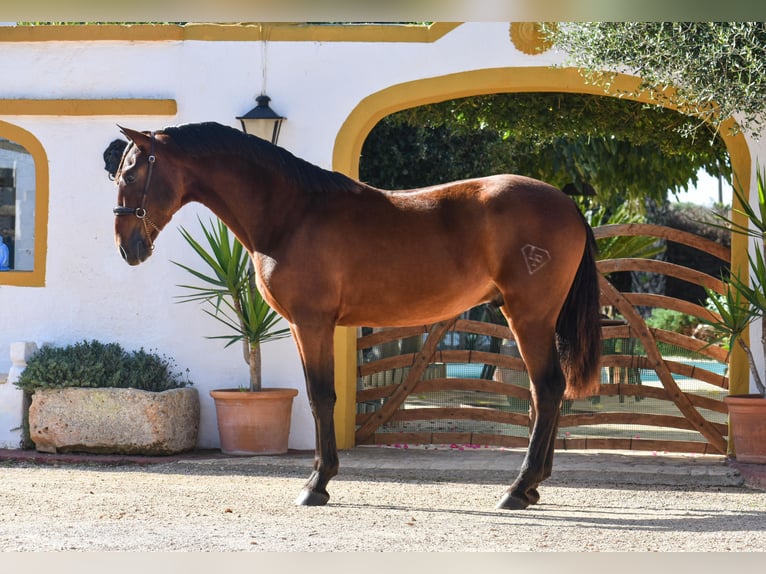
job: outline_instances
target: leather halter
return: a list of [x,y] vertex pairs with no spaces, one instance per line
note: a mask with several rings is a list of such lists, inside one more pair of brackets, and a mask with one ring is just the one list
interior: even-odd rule
[[122,206],[114,207],[113,212],[116,216],[127,215],[135,215],[137,218],[142,219],[146,217],[145,203],[148,193],[153,171],[153,168],[156,161],[155,150],[155,132],[151,131],[151,147],[150,154],[147,159],[149,165],[147,177],[146,178],[140,207],[133,208]]
[[[149,231],[146,224],[150,225],[159,232],[161,230],[147,216],[145,205],[148,194],[153,172],[153,167],[156,162],[155,147],[155,132],[151,131],[151,147],[149,156],[147,157],[148,167],[148,171],[144,187],[140,206],[136,207],[118,206],[113,208],[113,212],[115,216],[134,215],[138,219],[142,221],[146,235],[150,239]],[[152,249],[155,247],[152,242]]]

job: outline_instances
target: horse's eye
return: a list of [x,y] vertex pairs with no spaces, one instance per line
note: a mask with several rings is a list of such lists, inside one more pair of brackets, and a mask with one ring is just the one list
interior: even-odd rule
[[133,173],[125,173],[123,177],[126,183],[131,184],[135,182],[136,180],[136,175]]

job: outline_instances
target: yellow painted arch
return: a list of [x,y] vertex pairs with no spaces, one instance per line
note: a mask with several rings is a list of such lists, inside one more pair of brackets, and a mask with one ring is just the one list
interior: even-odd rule
[[[384,117],[400,110],[457,98],[494,93],[519,92],[559,92],[589,94],[607,96],[602,88],[587,84],[579,72],[572,68],[545,67],[496,68],[475,70],[416,80],[394,85],[366,97],[352,110],[337,134],[333,151],[333,169],[355,178],[359,177],[359,160],[363,143],[374,126]],[[337,399],[335,417],[338,445],[341,449],[354,447],[357,371],[356,328],[337,328],[335,342],[336,389]],[[735,181],[745,189],[749,189],[751,177],[751,156],[743,134],[731,135],[725,127],[721,134],[730,155]],[[731,393],[746,392],[749,385],[746,360],[742,353],[734,353],[731,360],[730,373]],[[744,237],[734,236],[732,243],[732,268],[747,265],[747,243]],[[616,78],[614,88],[623,93],[633,93],[641,81],[635,76],[621,75]],[[634,99],[651,102],[649,96],[640,96]]]
[[48,159],[43,146],[31,133],[16,125],[0,121],[0,136],[23,146],[32,156],[35,168],[35,218],[34,225],[35,231],[33,265],[33,271],[3,271],[1,284],[5,285],[26,286],[44,286],[45,282],[48,218],[49,183]]

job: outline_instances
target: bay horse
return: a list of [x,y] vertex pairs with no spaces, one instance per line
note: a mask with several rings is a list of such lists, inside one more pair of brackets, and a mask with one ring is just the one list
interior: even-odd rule
[[181,207],[193,201],[204,204],[230,228],[252,257],[258,287],[266,301],[289,323],[302,361],[317,433],[313,471],[295,502],[301,505],[325,505],[330,498],[326,486],[339,467],[333,417],[335,403],[333,337],[335,326],[395,327],[430,324],[449,319],[481,303],[497,304],[507,321],[529,374],[535,418],[525,459],[518,475],[496,506],[503,509],[522,509],[539,501],[538,485],[551,474],[562,397],[575,398],[592,394],[599,383],[601,338],[594,234],[572,199],[551,185],[520,175],[497,175],[406,191],[385,191],[314,165],[269,142],[227,126],[209,122],[183,125],[150,132],[119,127],[128,140],[115,176],[118,193],[115,215],[115,242],[127,264],[138,265],[151,255],[156,237]]

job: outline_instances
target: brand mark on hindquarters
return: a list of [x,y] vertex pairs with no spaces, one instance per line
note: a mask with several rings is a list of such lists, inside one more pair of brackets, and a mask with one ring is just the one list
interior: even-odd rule
[[526,244],[521,250],[525,260],[529,274],[532,275],[550,261],[551,257],[549,252],[545,249],[530,244]]

